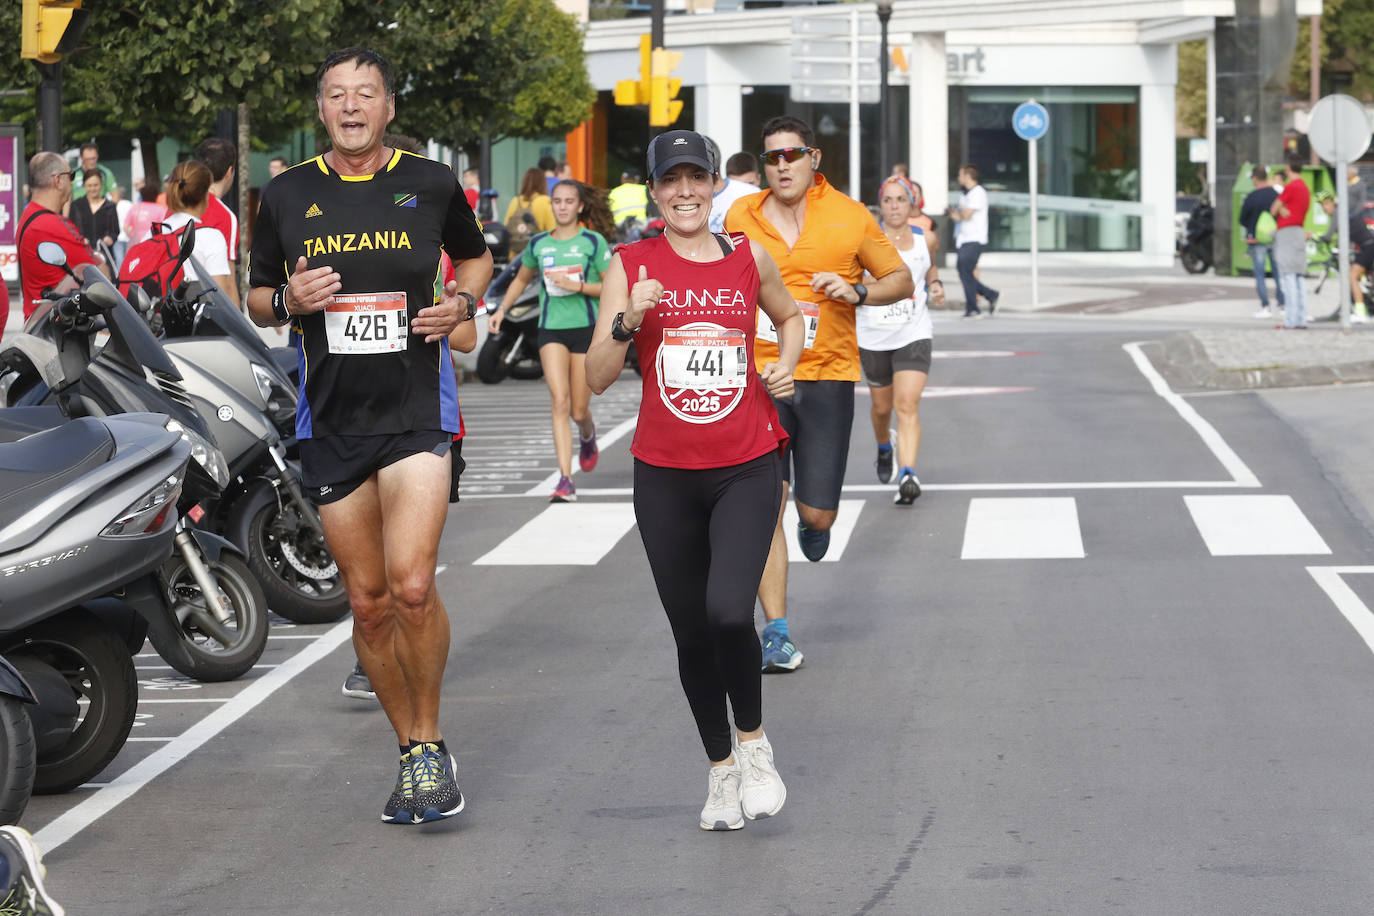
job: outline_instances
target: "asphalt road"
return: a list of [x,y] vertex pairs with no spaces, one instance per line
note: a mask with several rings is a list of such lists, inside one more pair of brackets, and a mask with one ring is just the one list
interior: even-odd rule
[[790,794],[782,814],[726,835],[697,829],[707,767],[677,680],[673,646],[629,512],[629,427],[639,387],[629,374],[593,405],[608,445],[573,506],[548,506],[551,465],[541,382],[464,387],[470,476],[447,526],[438,580],[454,629],[442,716],[469,808],[455,820],[416,828],[382,825],[377,816],[394,779],[394,748],[381,710],[339,695],[352,661],[346,625],[276,628],[261,668],[232,685],[189,684],[146,657],[137,736],[95,786],[33,802],[25,823],[48,848],[49,886],[73,914],[369,913],[690,914],[712,911],[815,914],[1365,913],[1374,891],[1374,825],[1367,782],[1374,745],[1374,561],[1362,454],[1339,443],[1349,414],[1374,405],[1371,388],[1175,398],[1124,345],[1161,332],[1124,323],[1011,318],[937,325],[937,358],[923,409],[922,498],[906,510],[874,479],[867,396],[859,396],[841,524],[826,562],[793,566],[791,628],[808,661],[797,673],[765,678],[765,723]]

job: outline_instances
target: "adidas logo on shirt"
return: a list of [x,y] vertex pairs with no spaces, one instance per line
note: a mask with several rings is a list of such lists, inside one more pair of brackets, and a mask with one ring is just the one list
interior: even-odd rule
[[312,203],[305,214],[305,218],[310,218],[324,215],[317,204]]

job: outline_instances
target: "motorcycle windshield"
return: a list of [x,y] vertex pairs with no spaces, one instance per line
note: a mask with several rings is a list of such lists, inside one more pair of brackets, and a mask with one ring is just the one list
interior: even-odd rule
[[206,278],[201,281],[204,288],[199,304],[194,329],[196,335],[213,336],[222,335],[231,337],[239,341],[256,357],[266,364],[272,365],[270,349],[260,336],[257,329],[228,297],[203,267],[193,253],[189,259],[189,263],[198,278]]
[[147,325],[111,282],[97,269],[92,266],[86,269],[82,284],[89,292],[100,288],[99,296],[113,305],[105,314],[111,340],[101,352],[102,356],[121,363],[131,371],[141,374],[143,367],[181,379],[177,369]]

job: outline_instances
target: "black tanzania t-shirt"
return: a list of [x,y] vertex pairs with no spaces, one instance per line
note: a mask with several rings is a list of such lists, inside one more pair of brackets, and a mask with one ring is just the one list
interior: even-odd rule
[[340,176],[319,156],[281,173],[264,188],[253,237],[250,286],[275,288],[285,283],[303,254],[309,268],[329,266],[340,275],[342,287],[326,311],[292,318],[293,337],[299,354],[301,388],[297,419],[297,437],[392,434],[415,430],[459,431],[457,389],[446,341],[428,342],[408,330],[418,311],[434,303],[441,248],[455,261],[481,256],[485,249],[483,235],[458,180],[449,166],[398,150],[381,170],[370,176]]

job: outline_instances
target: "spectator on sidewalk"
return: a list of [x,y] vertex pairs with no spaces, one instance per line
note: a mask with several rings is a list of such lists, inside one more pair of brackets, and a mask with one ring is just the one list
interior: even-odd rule
[[715,163],[715,173],[711,209],[708,220],[708,230],[713,233],[723,232],[725,217],[734,201],[759,191],[759,187],[723,176],[722,158],[720,148],[711,137],[702,134]]
[[757,189],[761,184],[761,179],[756,158],[751,154],[742,151],[734,154],[726,160],[725,173],[727,178],[735,180],[752,185]]
[[553,186],[560,180],[558,176],[558,162],[553,157],[545,155],[538,160],[538,168],[542,171],[546,185],[545,189],[545,193],[551,196]]
[[225,239],[231,267],[236,266],[238,259],[239,237],[238,219],[232,208],[225,204],[222,199],[233,186],[236,172],[237,150],[234,144],[221,138],[213,137],[200,142],[194,152],[194,158],[209,167],[212,179],[206,210],[199,220],[207,227],[217,230]]
[[1282,327],[1289,329],[1305,329],[1307,325],[1306,299],[1303,278],[1306,267],[1306,232],[1304,227],[1311,201],[1311,193],[1300,172],[1304,164],[1302,157],[1291,152],[1286,159],[1286,171],[1283,189],[1269,210],[1276,220],[1277,227],[1274,239],[1274,259],[1285,298],[1285,309]]
[[1367,185],[1360,175],[1358,167],[1352,164],[1348,166],[1347,172],[1348,190],[1348,199],[1349,211],[1353,214],[1362,212],[1367,205],[1368,199]]
[[966,163],[959,168],[958,181],[963,190],[957,206],[949,208],[949,214],[956,222],[957,269],[965,295],[965,318],[978,318],[984,316],[976,300],[982,295],[988,302],[988,315],[993,314],[1000,292],[982,284],[975,273],[981,253],[988,241],[988,199],[986,191],[979,182],[979,170],[974,164]]
[[158,201],[161,191],[160,183],[154,175],[144,178],[140,201],[132,206],[121,224],[131,246],[145,240],[151,236],[154,226],[160,226],[161,221],[168,215],[167,207]]
[[269,180],[275,177],[287,168],[286,160],[281,156],[271,157],[268,164]]
[[[1274,256],[1273,245],[1272,224],[1268,233],[1263,233],[1256,227],[1263,215],[1268,213],[1279,195],[1264,166],[1258,165],[1252,169],[1251,178],[1254,188],[1243,201],[1238,219],[1244,233],[1260,303],[1260,309],[1254,313],[1254,318],[1273,318],[1268,299],[1265,280],[1268,262],[1272,261]],[[1279,282],[1279,275],[1276,265],[1273,271],[1277,304],[1281,310],[1285,304],[1285,297]]]
[[99,171],[102,177],[102,185],[101,192],[102,196],[110,194],[117,184],[113,173],[108,167],[99,164],[99,151],[97,145],[93,142],[88,142],[80,148],[79,156],[82,172]]
[[65,269],[45,264],[37,255],[38,244],[43,241],[56,241],[65,251],[68,267],[81,276],[81,265],[95,263],[108,275],[108,269],[86,243],[79,229],[61,214],[72,199],[75,172],[70,170],[66,159],[56,152],[44,151],[31,158],[28,165],[29,202],[20,217],[16,243],[20,275],[23,316],[27,321],[41,300],[43,290],[55,286],[67,277]]
[[69,216],[80,230],[88,245],[95,249],[102,243],[112,248],[119,234],[119,228],[116,204],[103,194],[103,177],[98,170],[83,171],[78,178],[84,191],[83,195],[74,198],[69,209]]

